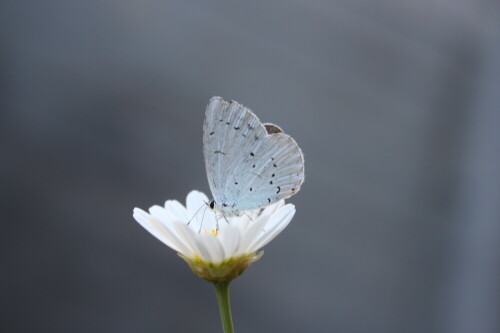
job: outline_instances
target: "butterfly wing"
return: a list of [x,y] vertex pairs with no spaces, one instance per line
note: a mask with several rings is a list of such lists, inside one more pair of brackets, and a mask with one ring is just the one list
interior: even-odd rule
[[210,188],[215,201],[219,204],[227,202],[227,192],[228,174],[242,159],[240,151],[243,147],[250,145],[256,137],[264,137],[266,132],[257,117],[249,110],[234,101],[228,102],[219,97],[213,97],[209,102],[207,106],[204,127],[203,144],[206,170]]
[[237,171],[235,175],[243,175],[242,185],[237,197],[235,199],[237,210],[245,210],[264,207],[279,200],[288,198],[298,192],[304,180],[304,161],[302,153],[295,141],[289,136],[285,134],[272,134],[265,137],[260,147],[255,154],[256,160],[250,165],[244,164],[245,172]]
[[241,211],[263,207],[284,198],[288,198],[299,190],[304,178],[304,159],[299,147],[291,137],[279,131],[268,131],[251,110],[233,101],[227,102],[218,97],[213,97],[207,107],[204,129],[204,152],[207,175],[212,193],[218,207],[224,211],[237,214]]

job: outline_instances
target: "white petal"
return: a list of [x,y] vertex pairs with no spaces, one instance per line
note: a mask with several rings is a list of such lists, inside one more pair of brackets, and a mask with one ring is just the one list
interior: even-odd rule
[[224,255],[225,259],[235,256],[239,248],[241,240],[241,236],[240,232],[238,228],[230,227],[221,228],[217,237],[219,238],[224,250]]
[[191,218],[201,212],[201,210],[209,201],[208,197],[203,193],[198,191],[193,190],[187,195],[186,202],[186,207],[189,214],[189,218]]
[[188,213],[185,207],[177,201],[175,200],[167,200],[165,203],[165,209],[169,211],[172,215],[176,217],[177,220],[187,223],[188,219]]
[[172,212],[160,206],[155,205],[155,206],[150,207],[149,211],[151,215],[157,218],[178,238],[182,238],[174,227],[172,223],[173,221],[177,221],[182,223],[182,221],[178,221],[178,218],[171,213]]
[[200,243],[197,238],[200,235],[196,233],[190,228],[185,224],[175,221],[173,222],[174,226],[180,236],[186,245],[190,250],[190,252],[184,254],[188,255],[186,256],[192,257],[196,255],[200,257],[201,259],[206,261],[210,261],[210,254],[208,250],[204,247],[200,247]]
[[237,252],[238,256],[243,254],[252,252],[252,249],[250,247],[261,232],[268,220],[269,216],[260,216],[257,220],[253,221],[246,230],[242,231],[242,237],[239,248]]
[[163,207],[156,205],[151,207],[150,206],[149,211],[150,215],[154,216],[157,218],[166,225],[169,226],[171,225],[171,221],[175,220],[179,220],[176,216],[172,214],[170,210],[168,210]]
[[271,219],[267,221],[267,222],[262,231],[262,233],[255,238],[253,243],[248,247],[254,251],[255,251],[263,247],[276,237],[282,231],[283,231],[292,219],[295,213],[295,208],[292,204],[288,204],[283,208],[273,215]]
[[[261,214],[256,216],[252,219],[245,219],[239,216],[239,220],[234,220],[231,225],[238,227],[240,230],[243,238],[242,242],[245,245],[240,246],[240,250],[243,248],[248,246],[256,236],[256,232],[258,232],[258,226],[266,223],[272,216],[272,215],[278,204],[279,203],[271,204],[271,208],[266,207]],[[279,201],[283,202],[284,200]]]
[[269,218],[266,223],[265,230],[267,232],[273,229],[278,225],[283,223],[283,219],[288,213],[292,213],[292,218],[295,211],[295,206],[292,204],[288,204],[283,207],[279,209],[274,213]]
[[[178,252],[188,255],[191,254],[190,249],[184,239],[179,237],[174,231],[174,228],[169,228],[164,225],[156,218],[155,217],[151,217],[152,222],[154,222],[158,224],[158,226],[173,244],[178,248]],[[173,220],[173,224],[177,223],[178,224],[182,224],[182,222],[174,221]]]
[[281,200],[277,202],[266,207],[265,208],[262,213],[261,215],[268,215],[272,214],[276,212],[284,206],[284,200]]
[[[237,225],[242,231],[242,235],[246,233],[248,229],[253,228],[254,228],[255,223],[258,221],[267,221],[270,217],[271,219],[274,209],[270,210],[264,209],[261,214],[258,214],[252,218],[243,219],[240,216],[240,220],[235,222],[233,225]],[[275,207],[275,204],[271,205]]]
[[207,204],[209,200],[205,194],[201,192],[197,191],[191,191],[186,199],[188,212],[190,216],[189,219],[189,225],[193,231],[198,233],[201,231],[210,231],[213,229],[217,229],[217,224],[216,220],[215,213]]
[[151,216],[141,209],[135,207],[134,211],[133,216],[138,223],[154,236],[162,242],[177,252],[181,252],[186,249],[171,232],[157,219]]
[[246,231],[254,221],[258,219],[259,215],[256,215],[252,217],[248,216],[244,214],[240,216],[233,216],[228,218],[229,224],[228,224],[224,218],[220,219],[225,222],[220,224],[221,228],[224,226],[229,226],[238,228],[243,235]]
[[[133,212],[133,216],[136,221],[145,229],[154,236],[161,241],[165,243],[169,246],[172,247],[171,244],[167,244],[169,241],[167,237],[154,225],[150,222],[151,216],[141,209],[139,208],[134,208]],[[174,250],[178,250],[175,247]]]
[[217,237],[212,235],[204,234],[198,234],[197,240],[200,248],[203,248],[203,251],[207,253],[209,257],[209,261],[213,263],[221,263],[224,259],[224,250]]
[[[134,218],[147,230],[166,245],[188,257],[198,257],[202,260],[214,263],[219,263],[226,259],[243,254],[254,252],[264,246],[280,233],[290,222],[295,212],[295,208],[292,204],[284,205],[284,199],[261,210],[248,211],[240,216],[216,216],[216,212],[206,205],[209,200],[206,195],[198,191],[191,191],[186,198],[186,207],[174,200],[165,201],[165,207],[154,206],[149,209],[150,214],[138,208],[134,209]],[[213,230],[218,230],[217,237],[210,234]]]
[[[225,221],[221,221],[217,222],[217,219],[215,213],[209,206],[205,206],[200,214],[200,221],[202,229],[206,231],[210,231],[218,229],[218,225],[227,224]],[[222,223],[220,224],[217,223]]]

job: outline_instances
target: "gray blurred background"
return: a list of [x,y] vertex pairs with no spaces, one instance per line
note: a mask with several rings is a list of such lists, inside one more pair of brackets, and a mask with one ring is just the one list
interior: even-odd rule
[[213,95],[234,99],[253,109],[262,121],[277,123],[296,139],[306,155],[306,181],[301,192],[290,200],[298,207],[292,224],[266,248],[265,256],[232,284],[232,301],[236,332],[500,333],[500,40],[499,4],[492,0],[424,0],[252,1],[244,2],[188,0],[180,1],[1,1],[0,6],[0,157],[2,225],[0,244],[0,332],[222,332],[213,287],[195,277],[182,260],[138,225],[132,218],[133,207],[147,208],[173,198],[182,201],[192,188],[209,192],[203,162],[201,137],[205,105]]

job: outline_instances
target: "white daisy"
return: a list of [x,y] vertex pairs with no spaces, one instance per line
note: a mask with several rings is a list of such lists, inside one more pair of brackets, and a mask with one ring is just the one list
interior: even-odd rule
[[206,195],[198,191],[192,191],[188,194],[185,207],[176,200],[167,200],[164,207],[152,206],[149,210],[149,214],[141,209],[135,207],[133,215],[137,222],[162,242],[177,252],[189,265],[193,271],[202,278],[211,282],[228,281],[237,277],[253,262],[259,259],[263,252],[258,251],[273,239],[289,224],[295,213],[295,207],[291,204],[285,204],[283,200],[261,209],[246,212],[239,216],[228,216],[211,209],[207,204],[209,200]]

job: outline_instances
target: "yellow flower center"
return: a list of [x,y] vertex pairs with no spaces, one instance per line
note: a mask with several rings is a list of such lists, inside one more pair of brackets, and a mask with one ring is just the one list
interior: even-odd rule
[[244,254],[237,257],[231,257],[219,263],[215,263],[203,261],[197,254],[193,255],[193,257],[188,257],[180,253],[177,254],[186,261],[194,273],[201,278],[211,282],[216,282],[229,281],[234,279],[241,274],[252,263],[258,260],[263,255],[263,251],[261,251],[256,253],[256,252]]
[[219,231],[215,229],[211,229],[210,231],[208,230],[204,230],[203,233],[206,234],[214,236],[217,236],[219,232]]

